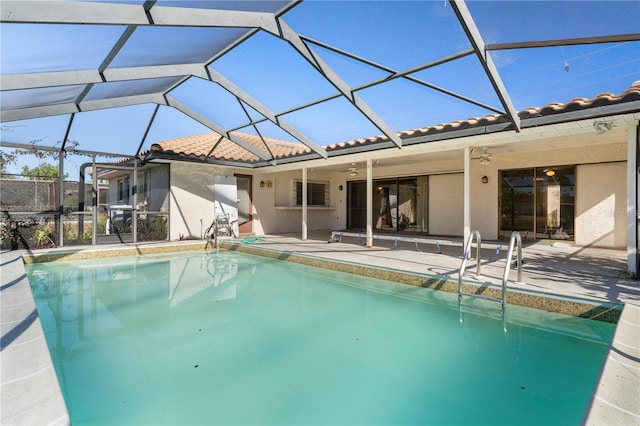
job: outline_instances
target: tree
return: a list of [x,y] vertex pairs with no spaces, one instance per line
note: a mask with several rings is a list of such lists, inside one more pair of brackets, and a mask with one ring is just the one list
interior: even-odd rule
[[6,168],[6,163],[3,158],[0,158],[0,178],[5,179],[12,179],[15,177],[11,174],[7,173]]
[[[59,167],[47,163],[43,163],[38,166],[31,168],[26,165],[22,167],[21,174],[31,180],[53,180],[58,179],[59,175]],[[63,178],[67,178],[68,174],[66,172]]]

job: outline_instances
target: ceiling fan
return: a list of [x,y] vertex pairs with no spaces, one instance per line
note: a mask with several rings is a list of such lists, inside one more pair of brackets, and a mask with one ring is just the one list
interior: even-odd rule
[[[493,158],[493,156],[488,152],[488,148],[484,147],[483,146],[482,150],[477,157],[471,157],[474,159],[478,159],[481,165],[486,165],[490,163]],[[471,152],[475,151],[475,148],[471,149],[474,150]]]
[[[479,152],[477,157],[472,157],[472,159],[477,159],[481,165],[485,166],[489,164],[494,158],[498,160],[510,161],[514,161],[510,158],[500,157],[494,157],[488,150],[490,149],[487,147],[482,147],[480,152]],[[472,153],[478,149],[476,148],[472,148]]]
[[356,167],[356,163],[351,163],[351,167],[350,167],[345,171],[349,173],[349,176],[353,177],[358,176],[358,168]]

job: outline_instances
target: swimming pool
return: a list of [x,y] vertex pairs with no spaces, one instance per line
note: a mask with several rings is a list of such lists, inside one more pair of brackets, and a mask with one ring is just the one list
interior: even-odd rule
[[601,368],[615,325],[509,306],[504,324],[498,303],[466,298],[460,310],[456,295],[228,251],[200,252],[27,265],[27,272],[70,416],[74,424],[579,424]]

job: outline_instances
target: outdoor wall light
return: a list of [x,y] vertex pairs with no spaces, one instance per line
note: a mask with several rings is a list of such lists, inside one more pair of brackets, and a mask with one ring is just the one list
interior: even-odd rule
[[265,183],[264,181],[260,181],[260,187],[263,188],[265,187]]
[[482,177],[482,183],[484,184],[488,183],[488,175],[487,177],[486,175]]
[[343,191],[343,185],[339,185],[338,189],[340,190],[338,191]]

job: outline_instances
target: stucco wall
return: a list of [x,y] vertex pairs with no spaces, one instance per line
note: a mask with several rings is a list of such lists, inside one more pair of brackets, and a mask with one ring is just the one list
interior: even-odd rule
[[[471,159],[470,177],[471,189],[471,228],[479,230],[485,239],[498,238],[499,212],[499,171],[504,170],[551,166],[577,165],[576,223],[575,232],[577,245],[593,244],[610,247],[624,247],[626,243],[625,203],[626,195],[626,134],[620,130],[617,142],[601,143],[598,135],[558,138],[557,145],[566,148],[536,150],[535,141],[528,141],[519,153],[509,151],[496,154],[488,165],[481,165],[477,159]],[[300,233],[302,228],[302,209],[292,206],[292,180],[302,178],[301,170],[277,172],[272,168],[252,170],[229,169],[218,166],[173,163],[171,171],[171,239],[201,236],[201,219],[205,230],[212,220],[212,189],[213,175],[253,174],[253,231],[257,235],[283,233]],[[429,232],[434,235],[461,236],[463,231],[463,163],[461,150],[453,160],[413,162],[408,158],[405,165],[387,166],[383,158],[373,166],[373,179],[410,176],[429,176]],[[321,167],[308,169],[308,181],[330,182],[330,209],[308,209],[308,231],[346,229],[347,188],[349,180],[364,180],[366,175],[364,162],[359,162],[360,175],[351,178],[345,170],[326,172]],[[578,142],[589,144],[588,148],[577,146]],[[481,183],[484,175],[488,176],[488,183]],[[265,187],[260,187],[260,181],[265,182]]]
[[190,238],[201,238],[203,233],[213,220],[213,177],[215,169],[209,166],[186,163],[171,163],[171,181],[169,194],[170,212],[170,240],[174,240]]
[[462,236],[464,230],[463,226],[464,212],[463,185],[463,173],[435,175],[430,177],[429,190],[429,226],[430,234],[439,235]]
[[[302,229],[302,212],[301,208],[294,206],[294,200],[292,200],[292,182],[297,179],[302,180],[302,171],[291,171],[293,172],[255,174],[254,179],[254,203],[256,214],[254,218],[254,232],[267,234],[290,233],[300,233]],[[335,205],[340,199],[337,180],[332,180],[329,173],[309,169],[307,176],[308,182],[326,182],[330,185],[329,208],[323,208],[309,207],[307,215],[307,227],[308,231],[332,229],[340,219],[334,219],[338,210]],[[260,187],[260,181],[265,181],[265,187]],[[271,181],[271,188],[266,185],[267,181]]]
[[[576,147],[524,152],[519,154],[509,153],[496,155],[488,165],[484,166],[476,160],[471,161],[470,179],[471,187],[471,228],[479,230],[483,238],[488,239],[498,238],[499,214],[499,185],[498,178],[500,170],[508,170],[539,167],[570,165],[585,167],[585,163],[625,161],[626,157],[626,134],[620,130],[619,135],[621,142],[610,144],[598,144],[598,134],[580,138],[581,142],[592,143],[587,150],[583,147]],[[583,192],[591,190],[589,185],[577,179],[577,198]],[[574,142],[572,138],[566,137],[558,140],[558,145]],[[582,231],[576,222],[575,234],[577,240]],[[615,184],[624,186],[627,178],[623,176],[622,180]],[[488,178],[488,184],[483,184],[481,180],[485,174]],[[531,141],[529,150],[535,147],[535,143]],[[616,244],[617,248],[625,245]]]
[[[202,235],[201,224],[205,231],[213,219],[213,178],[215,174],[232,176],[236,171],[248,175],[247,170],[233,170],[217,166],[171,163],[171,184],[169,198],[171,211],[170,228],[170,239],[175,240],[182,238],[198,238]],[[292,206],[291,193],[292,180],[303,178],[300,171],[279,173],[252,173],[252,199],[253,233],[257,235],[302,232],[302,210]],[[344,213],[338,211],[334,203],[345,203],[346,191],[339,192],[336,178],[331,179],[328,173],[308,171],[308,181],[329,182],[331,207],[327,209],[319,209],[309,208],[307,228],[310,231],[322,229],[340,229],[344,227]],[[261,182],[265,183],[264,187],[259,186]]]
[[577,168],[576,178],[578,189],[576,197],[576,229],[575,244],[584,245],[604,247],[625,247],[627,242],[626,225],[626,162],[584,165]]

